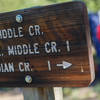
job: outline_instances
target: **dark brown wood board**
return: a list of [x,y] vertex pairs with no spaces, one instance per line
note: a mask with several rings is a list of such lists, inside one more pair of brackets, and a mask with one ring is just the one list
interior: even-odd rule
[[83,87],[88,86],[94,79],[94,62],[93,60],[91,40],[90,36],[88,19],[87,10],[85,4],[82,2],[68,2],[70,3],[65,3],[46,6],[38,8],[32,8],[21,10],[11,12],[1,13],[0,14],[0,86],[9,87],[45,87],[50,86]]

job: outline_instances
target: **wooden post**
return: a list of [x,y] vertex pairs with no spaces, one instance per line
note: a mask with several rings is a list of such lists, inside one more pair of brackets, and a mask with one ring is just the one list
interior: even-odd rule
[[57,87],[53,88],[23,88],[23,90],[24,100],[63,100],[63,95],[62,88],[60,87]]
[[24,100],[55,100],[53,88],[23,88],[23,90]]
[[55,87],[54,90],[55,100],[63,100],[63,94],[62,87]]

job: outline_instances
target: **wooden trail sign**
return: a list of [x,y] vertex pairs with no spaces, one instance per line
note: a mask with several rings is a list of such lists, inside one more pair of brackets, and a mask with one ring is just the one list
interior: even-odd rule
[[58,86],[79,87],[83,86],[87,86],[93,81],[94,77],[94,66],[92,53],[91,48],[91,41],[89,31],[89,27],[87,11],[84,3],[80,2],[68,2],[70,3],[65,3],[37,8],[33,8],[22,10],[4,13],[0,13],[0,86],[10,86],[31,87],[31,86],[35,87]]

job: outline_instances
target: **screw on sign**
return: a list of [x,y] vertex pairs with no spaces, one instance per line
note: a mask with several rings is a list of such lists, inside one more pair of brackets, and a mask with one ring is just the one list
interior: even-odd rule
[[70,3],[65,3],[53,5],[46,6],[39,8],[33,8],[5,13],[0,13],[0,86],[18,86],[22,87],[26,86],[30,87],[56,86],[80,87],[84,86],[88,86],[94,79],[94,64],[93,57],[91,49],[91,41],[89,31],[88,17],[86,7],[84,3],[80,2],[68,2]]
[[19,23],[21,23],[23,21],[23,17],[21,15],[17,15],[16,17],[16,21]]

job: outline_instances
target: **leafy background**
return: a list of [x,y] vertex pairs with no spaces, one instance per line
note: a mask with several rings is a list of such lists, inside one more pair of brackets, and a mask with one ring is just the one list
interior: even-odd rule
[[[12,11],[13,10],[22,9],[35,6],[38,6],[51,4],[64,2],[73,1],[77,1],[75,0],[0,0],[0,12]],[[100,1],[100,0],[81,0],[79,1],[83,1],[87,4],[89,11],[97,12],[95,11],[98,11],[100,8],[100,3],[99,5]],[[76,0],[78,1],[80,0]]]

